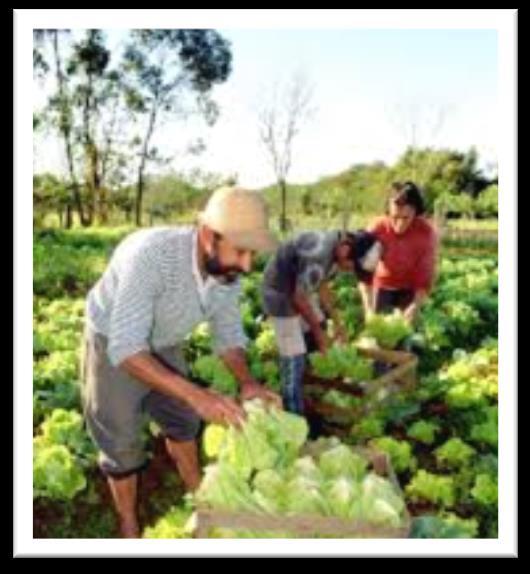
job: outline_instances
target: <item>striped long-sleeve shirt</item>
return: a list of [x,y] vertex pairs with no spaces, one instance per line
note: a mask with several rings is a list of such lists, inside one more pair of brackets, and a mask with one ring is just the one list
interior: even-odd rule
[[88,327],[108,338],[108,354],[112,365],[118,365],[126,358],[140,351],[167,348],[181,342],[199,323],[206,321],[210,323],[214,339],[214,349],[218,354],[233,347],[245,347],[247,342],[242,326],[239,310],[240,282],[224,286],[211,277],[204,281],[199,271],[197,255],[197,233],[194,227],[175,227],[140,230],[127,237],[116,249],[105,272],[88,295],[86,312]]

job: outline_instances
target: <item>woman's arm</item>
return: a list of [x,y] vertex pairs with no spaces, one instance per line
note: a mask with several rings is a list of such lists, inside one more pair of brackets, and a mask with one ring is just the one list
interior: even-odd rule
[[332,319],[334,328],[340,341],[344,343],[347,341],[347,334],[336,308],[336,300],[328,282],[327,281],[323,281],[320,286],[319,291],[319,297],[321,305],[326,314]]
[[370,284],[363,282],[359,282],[359,289],[365,315],[365,319],[375,312],[373,298],[374,294],[372,286]]
[[422,305],[428,296],[428,292],[425,290],[419,290],[415,292],[414,299],[410,305],[405,309],[404,314],[408,321],[411,323],[414,321]]

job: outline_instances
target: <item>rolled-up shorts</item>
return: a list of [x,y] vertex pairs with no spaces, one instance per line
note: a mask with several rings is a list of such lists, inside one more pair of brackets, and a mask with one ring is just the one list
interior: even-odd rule
[[[99,451],[99,466],[104,473],[113,476],[125,476],[138,471],[146,465],[147,459],[142,434],[142,429],[147,416],[152,418],[159,426],[164,435],[177,441],[193,441],[200,431],[200,420],[196,413],[185,403],[152,390],[146,385],[110,363],[107,352],[107,338],[86,328],[83,345],[82,378],[83,382],[82,391],[83,409],[88,430]],[[188,370],[181,351],[177,346],[152,352],[167,367],[183,376],[187,375]]]
[[[269,305],[266,306],[266,312],[270,312],[270,320],[274,329],[280,355],[286,357],[295,356],[316,350],[316,344],[308,326],[304,319],[296,313],[296,311],[290,307],[290,314],[284,314],[279,312],[280,309],[287,309],[290,303],[287,296],[269,290],[265,295],[268,300]],[[310,293],[308,298],[312,307],[320,322],[322,328],[324,328],[326,317],[320,306],[317,293]],[[269,303],[273,301],[277,304],[283,298],[284,301],[282,305],[275,308]]]

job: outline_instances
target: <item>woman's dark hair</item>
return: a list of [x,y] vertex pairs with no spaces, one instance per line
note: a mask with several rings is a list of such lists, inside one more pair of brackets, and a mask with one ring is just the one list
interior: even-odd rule
[[395,182],[391,185],[387,208],[388,212],[389,203],[393,202],[400,206],[407,205],[413,207],[417,215],[423,215],[425,212],[425,205],[423,195],[417,185],[410,181],[404,182]]

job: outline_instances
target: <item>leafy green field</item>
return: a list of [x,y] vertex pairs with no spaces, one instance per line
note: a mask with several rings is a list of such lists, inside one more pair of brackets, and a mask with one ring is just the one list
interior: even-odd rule
[[[497,251],[470,244],[452,246],[442,251],[439,276],[434,294],[423,311],[416,331],[406,338],[419,357],[420,382],[414,391],[402,394],[367,417],[353,422],[346,442],[352,445],[371,444],[390,455],[411,513],[416,517],[412,535],[419,537],[497,537]],[[93,446],[85,433],[80,412],[79,365],[85,294],[101,273],[113,249],[131,228],[36,232],[34,236],[34,384],[33,405],[34,443],[34,537],[116,537],[116,524],[106,486],[97,470]],[[189,516],[180,480],[165,456],[155,427],[146,422],[145,439],[155,456],[142,481],[141,516],[147,537],[183,537],[182,526]],[[254,272],[243,279],[242,315],[245,328],[251,340],[250,357],[253,373],[271,388],[278,390],[279,379],[273,334],[262,314],[259,287],[264,261],[258,261]],[[187,341],[185,351],[195,373],[223,392],[235,393],[235,382],[212,355],[209,330],[202,325]],[[348,277],[339,277],[334,286],[351,340],[365,334],[358,291],[351,288]],[[338,356],[326,366],[338,365]],[[380,337],[381,327],[370,332]],[[342,400],[335,393],[330,400]],[[356,360],[349,355],[350,366]]]

